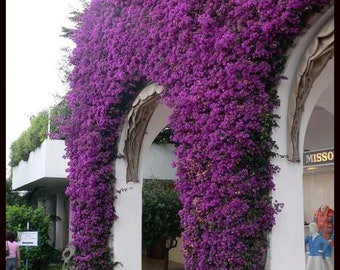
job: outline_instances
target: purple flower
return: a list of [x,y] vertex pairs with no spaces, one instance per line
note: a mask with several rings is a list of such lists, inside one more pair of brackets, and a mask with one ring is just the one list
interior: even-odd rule
[[148,82],[155,82],[163,86],[162,100],[173,109],[169,124],[175,133],[173,139],[177,144],[177,179],[176,184],[183,206],[180,214],[183,231],[183,252],[186,269],[204,270],[209,269],[259,269],[263,267],[267,246],[267,236],[275,222],[274,216],[282,205],[272,202],[271,192],[274,188],[273,175],[278,169],[270,163],[276,143],[271,139],[272,129],[276,127],[276,116],[272,111],[279,103],[275,90],[284,66],[285,53],[301,30],[307,17],[329,2],[324,0],[287,0],[283,1],[263,0],[259,1],[251,0],[210,1],[196,0],[177,1],[167,0],[127,0],[123,1],[93,0],[80,18],[80,27],[72,36],[76,45],[69,62],[75,66],[69,78],[71,89],[65,97],[72,113],[70,118],[61,124],[60,129],[66,137],[67,156],[70,160],[68,171],[69,185],[66,192],[69,197],[72,212],[71,229],[77,251],[75,258],[75,269],[111,269],[110,260],[111,253],[107,246],[111,228],[116,217],[114,206],[115,198],[115,178],[111,163],[117,158],[117,144],[121,125],[133,99]]

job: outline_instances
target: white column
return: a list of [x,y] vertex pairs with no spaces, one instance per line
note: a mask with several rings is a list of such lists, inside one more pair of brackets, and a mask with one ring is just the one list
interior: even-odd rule
[[[56,214],[55,205],[55,201],[52,196],[52,198],[46,199],[45,204],[46,213],[52,215],[50,216],[55,216]],[[50,223],[51,225],[51,229],[49,233],[50,242],[50,246],[55,247],[56,236],[55,231],[56,233],[56,223],[54,219],[52,218]]]
[[55,248],[58,250],[63,250],[67,244],[68,240],[68,228],[67,230],[68,224],[68,213],[67,209],[65,209],[67,201],[66,202],[66,197],[63,193],[59,193],[57,194],[56,205],[56,213],[57,217],[56,226],[56,239]]

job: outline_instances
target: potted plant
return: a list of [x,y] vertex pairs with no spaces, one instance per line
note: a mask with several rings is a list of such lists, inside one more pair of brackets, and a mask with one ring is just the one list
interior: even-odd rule
[[147,256],[154,258],[167,258],[169,248],[175,247],[173,243],[176,243],[175,239],[181,235],[180,219],[178,213],[182,208],[179,198],[178,192],[173,185],[173,181],[158,180],[152,179],[144,180],[143,189],[142,230],[142,243],[143,249],[147,251]]

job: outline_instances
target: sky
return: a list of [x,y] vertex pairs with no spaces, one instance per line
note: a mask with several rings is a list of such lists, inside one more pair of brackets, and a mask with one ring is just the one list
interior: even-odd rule
[[56,103],[55,95],[64,95],[66,92],[66,86],[62,83],[59,69],[63,54],[61,48],[75,46],[70,40],[60,37],[62,26],[71,27],[73,23],[68,19],[69,12],[75,9],[79,9],[81,5],[79,0],[6,0],[6,169],[8,170],[10,147],[13,141],[19,138],[23,131],[27,130],[30,125],[29,117],[49,108]]

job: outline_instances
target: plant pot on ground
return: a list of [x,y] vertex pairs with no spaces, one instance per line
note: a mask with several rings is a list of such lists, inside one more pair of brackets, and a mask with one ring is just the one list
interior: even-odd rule
[[146,249],[147,253],[147,257],[154,259],[164,259],[165,257],[165,240],[158,240],[153,243],[147,248]]

